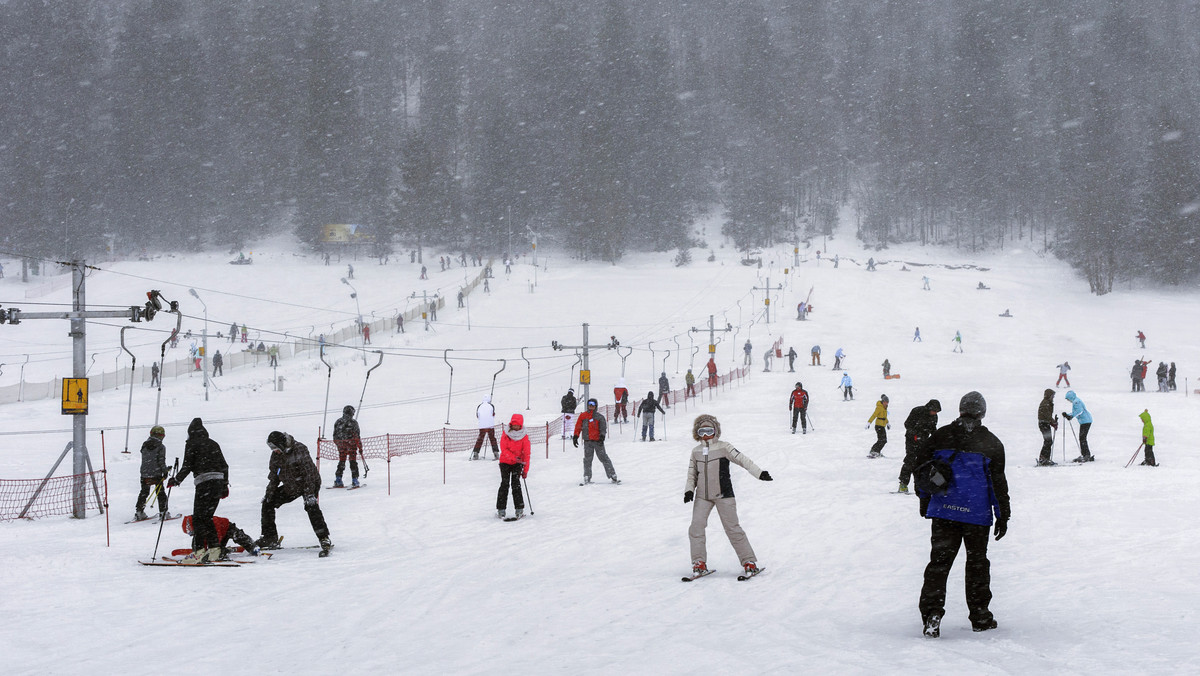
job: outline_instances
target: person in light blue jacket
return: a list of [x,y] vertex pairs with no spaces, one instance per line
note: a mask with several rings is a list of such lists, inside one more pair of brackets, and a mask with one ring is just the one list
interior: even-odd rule
[[1072,461],[1079,463],[1094,461],[1094,457],[1090,452],[1087,440],[1088,433],[1092,422],[1092,416],[1082,401],[1073,390],[1066,392],[1065,398],[1073,404],[1071,413],[1062,412],[1062,416],[1068,420],[1077,419],[1080,427],[1078,440],[1081,452],[1080,456]]
[[839,385],[843,390],[843,395],[844,401],[853,400],[852,381],[848,372],[844,372]]

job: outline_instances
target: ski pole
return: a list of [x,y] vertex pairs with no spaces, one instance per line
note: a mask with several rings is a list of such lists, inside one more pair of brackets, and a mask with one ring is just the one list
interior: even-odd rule
[[1145,442],[1143,441],[1139,446],[1131,458],[1127,463],[1125,467],[1127,468],[1130,467],[1140,452],[1141,452]]
[[[161,537],[163,526],[168,515],[164,512],[160,518],[160,527],[151,561],[157,560],[157,550]],[[172,472],[172,478],[178,471],[179,460],[177,456],[174,461]],[[169,500],[171,489],[169,485],[166,496],[169,504]]]
[[812,428],[815,432],[815,426],[811,414],[804,408],[803,414],[807,422],[808,426]]
[[525,491],[524,495],[525,501],[529,508],[529,513],[532,517],[534,514],[527,484],[527,480],[522,476],[522,481],[524,485]]

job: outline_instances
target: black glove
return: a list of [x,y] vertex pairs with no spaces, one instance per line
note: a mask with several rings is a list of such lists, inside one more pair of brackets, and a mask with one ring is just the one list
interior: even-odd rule
[[1069,420],[1071,419],[1071,415],[1065,412],[1063,412],[1062,415],[1063,418]]
[[224,485],[224,489],[222,495],[222,499],[227,498],[229,495],[229,483],[225,481]]
[[574,447],[578,448],[579,443],[578,442],[578,435],[574,435],[573,437],[572,435],[572,442]]
[[686,491],[684,495],[684,503],[686,504],[692,501],[694,497],[693,491]]
[[1004,537],[1007,531],[1007,520],[999,520],[995,523],[994,534],[995,540],[998,541]]
[[168,480],[167,484],[169,489],[180,484],[180,482],[172,475]]
[[769,473],[769,472],[764,470],[760,474],[758,478],[763,481],[772,481],[773,479]]
[[603,435],[603,434],[599,436],[599,442],[602,443],[605,441],[606,437],[606,435]]
[[305,507],[308,508],[317,506],[318,502],[318,498],[316,494],[310,494],[303,497]]

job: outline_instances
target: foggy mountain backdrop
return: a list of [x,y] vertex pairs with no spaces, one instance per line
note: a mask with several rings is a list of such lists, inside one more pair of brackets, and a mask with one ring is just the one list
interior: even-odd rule
[[7,0],[0,3],[0,233],[5,251],[48,257],[92,256],[110,246],[122,257],[147,249],[237,248],[259,234],[289,229],[314,245],[325,223],[360,223],[375,233],[375,253],[433,245],[468,252],[501,252],[536,235],[585,258],[617,261],[625,252],[718,244],[691,240],[693,218],[718,209],[727,215],[724,232],[743,250],[785,242],[818,247],[840,204],[854,205],[861,244],[874,250],[902,240],[974,248],[1026,246],[1071,260],[1099,294],[1125,279],[1177,284],[1200,278],[1200,185],[1196,134],[1200,119],[1200,6],[1195,0],[924,0],[485,0],[310,0],[302,2],[206,0]]

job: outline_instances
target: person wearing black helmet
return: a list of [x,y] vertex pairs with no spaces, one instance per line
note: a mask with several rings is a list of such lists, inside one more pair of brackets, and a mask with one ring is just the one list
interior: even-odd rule
[[335,471],[335,478],[334,487],[344,487],[343,476],[347,460],[349,460],[352,479],[352,487],[359,487],[359,471],[357,459],[362,450],[360,427],[355,419],[355,410],[353,406],[346,405],[343,410],[343,415],[335,423],[333,434],[333,438],[338,449],[339,461]]
[[[966,545],[965,594],[972,629],[978,632],[997,628],[997,623],[990,609],[990,563],[987,557],[987,547],[995,515],[994,537],[997,541],[1005,536],[1011,512],[1005,469],[1004,444],[981,423],[987,408],[982,394],[972,391],[963,396],[960,402],[958,418],[948,425],[939,428],[917,452],[914,461],[921,515],[931,522],[931,558],[925,570],[919,605],[925,636],[936,639],[940,634],[940,625],[945,611],[946,581],[958,551]],[[928,480],[939,462],[950,470],[952,481],[940,487]]]
[[161,441],[165,436],[165,429],[161,426],[155,425],[151,430],[149,436],[141,447],[140,488],[135,507],[135,520],[145,520],[149,518],[144,509],[152,490],[157,491],[160,519],[168,519],[168,497],[163,484],[169,473],[165,460],[165,447]]
[[604,444],[607,432],[607,421],[604,415],[599,412],[597,399],[589,398],[586,403],[586,411],[577,417],[572,438],[573,445],[578,448],[580,435],[584,435],[584,477],[580,485],[591,484],[591,470],[593,454],[599,459],[605,469],[606,475],[612,482],[617,484],[621,483],[616,474],[613,465],[606,452]]
[[655,441],[655,411],[662,413],[665,417],[665,411],[659,404],[653,391],[648,391],[647,396],[640,404],[637,411],[642,423],[641,432],[641,437],[642,441],[647,441],[646,437],[647,429],[649,430],[649,441]]
[[866,429],[870,429],[872,422],[875,426],[875,430],[877,435],[877,440],[872,446],[869,453],[869,458],[877,458],[882,455],[881,451],[887,442],[886,430],[891,428],[887,418],[889,399],[886,394],[882,394],[878,402],[872,415],[868,420]]
[[908,493],[908,486],[914,466],[913,461],[917,452],[937,428],[938,414],[941,410],[939,400],[932,399],[925,404],[913,408],[904,422],[905,430],[905,455],[899,477],[899,487],[897,493]]
[[194,526],[192,559],[198,563],[217,560],[221,553],[220,542],[213,520],[214,515],[220,500],[229,494],[229,468],[219,444],[210,438],[201,418],[197,417],[189,424],[183,461],[177,473],[168,480],[168,487],[179,485],[190,474],[194,476],[195,492],[192,515]]
[[307,447],[289,434],[274,430],[267,436],[267,445],[271,452],[268,475],[268,484],[262,502],[262,534],[256,544],[264,550],[278,549],[280,540],[275,523],[275,512],[278,507],[302,497],[313,530],[318,538],[321,548],[320,557],[326,557],[332,547],[329,531],[319,504],[320,476]]
[[801,382],[797,381],[794,389],[791,393],[789,399],[789,409],[792,413],[791,422],[791,431],[793,435],[796,431],[797,420],[801,423],[802,434],[806,434],[808,425],[807,418],[807,408],[809,401],[809,394],[804,390]]

